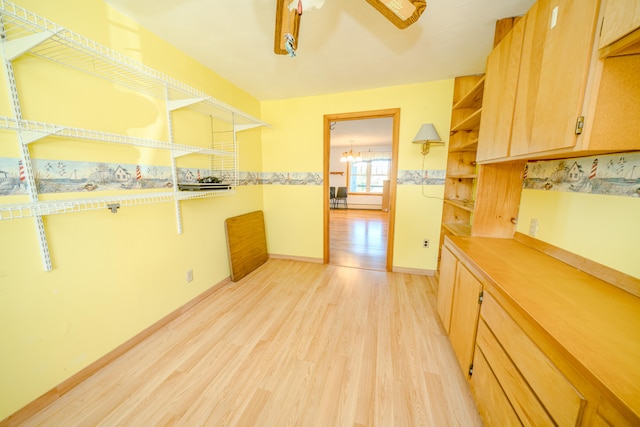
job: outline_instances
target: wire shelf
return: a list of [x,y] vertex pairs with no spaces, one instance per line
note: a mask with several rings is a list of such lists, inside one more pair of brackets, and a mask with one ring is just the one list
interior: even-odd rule
[[233,124],[241,129],[268,125],[264,122],[209,95],[85,37],[71,31],[8,1],[0,0],[0,13],[2,17],[3,28],[0,37],[5,45],[5,51],[11,52],[11,56],[16,57],[26,53],[105,79],[122,86],[163,99],[187,101],[193,100],[185,106],[199,106],[196,110]]
[[[35,219],[45,271],[52,267],[42,216],[105,209],[115,212],[121,207],[168,202],[175,202],[178,233],[182,233],[181,200],[187,200],[232,195],[238,183],[238,150],[236,132],[268,124],[205,93],[102,45],[52,22],[9,1],[0,0],[0,45],[5,65],[4,72],[10,91],[14,118],[0,116],[0,130],[11,130],[17,135],[30,203],[0,204],[0,221],[31,217]],[[142,138],[39,121],[23,120],[20,99],[12,62],[26,55],[87,74],[156,98],[164,103],[167,115],[169,141]],[[124,194],[100,197],[46,201],[39,198],[28,145],[44,138],[58,138],[134,146],[165,150],[171,153],[173,191],[154,191],[129,195]],[[212,142],[196,146],[173,143],[172,112],[186,108],[212,117]],[[222,180],[225,185],[202,187],[178,183],[177,158],[189,154],[209,155],[209,174]],[[213,132],[214,119],[226,123],[222,128],[231,128],[222,132]],[[191,172],[185,172],[186,181],[195,181]],[[43,65],[34,60],[35,65]]]
[[235,156],[235,152],[224,147],[220,149],[192,146],[136,137],[81,128],[75,128],[67,126],[27,120],[18,120],[0,115],[0,128],[27,133],[29,143],[48,136],[60,137],[98,142],[103,142],[113,144],[118,144],[168,150],[173,152],[176,157],[187,154],[200,154],[216,156]]
[[127,207],[175,201],[206,198],[235,194],[235,188],[231,188],[222,190],[204,191],[150,193],[127,196],[112,196],[92,198],[46,201],[31,203],[0,205],[0,220],[8,220],[49,215],[81,212],[104,209],[111,209],[110,205],[118,205],[118,207]]

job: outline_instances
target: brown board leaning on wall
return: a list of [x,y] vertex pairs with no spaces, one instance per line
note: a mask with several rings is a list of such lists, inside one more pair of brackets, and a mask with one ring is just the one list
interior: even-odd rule
[[236,282],[263,264],[268,260],[263,211],[255,211],[249,213],[229,218],[225,220],[225,228],[231,273],[230,271],[231,280]]

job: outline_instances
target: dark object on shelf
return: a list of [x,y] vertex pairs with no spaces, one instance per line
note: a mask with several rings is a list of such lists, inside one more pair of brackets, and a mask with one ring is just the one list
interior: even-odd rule
[[180,191],[196,191],[217,190],[226,190],[231,188],[231,184],[219,183],[178,183],[178,187]]
[[208,177],[204,177],[197,180],[199,184],[200,183],[222,183],[222,181],[220,178],[213,176],[206,176]]

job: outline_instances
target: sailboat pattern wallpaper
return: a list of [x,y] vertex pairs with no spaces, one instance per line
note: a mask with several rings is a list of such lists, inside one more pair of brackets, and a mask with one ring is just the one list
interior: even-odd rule
[[568,159],[547,161],[528,162],[525,170],[524,189],[572,192],[619,196],[640,197],[640,152],[605,155]]

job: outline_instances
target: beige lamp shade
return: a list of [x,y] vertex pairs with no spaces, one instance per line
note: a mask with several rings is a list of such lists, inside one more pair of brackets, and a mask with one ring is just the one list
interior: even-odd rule
[[422,154],[425,155],[429,152],[430,146],[431,144],[444,145],[444,143],[441,139],[433,124],[429,123],[427,124],[423,124],[414,138],[412,142],[416,144],[422,144]]

